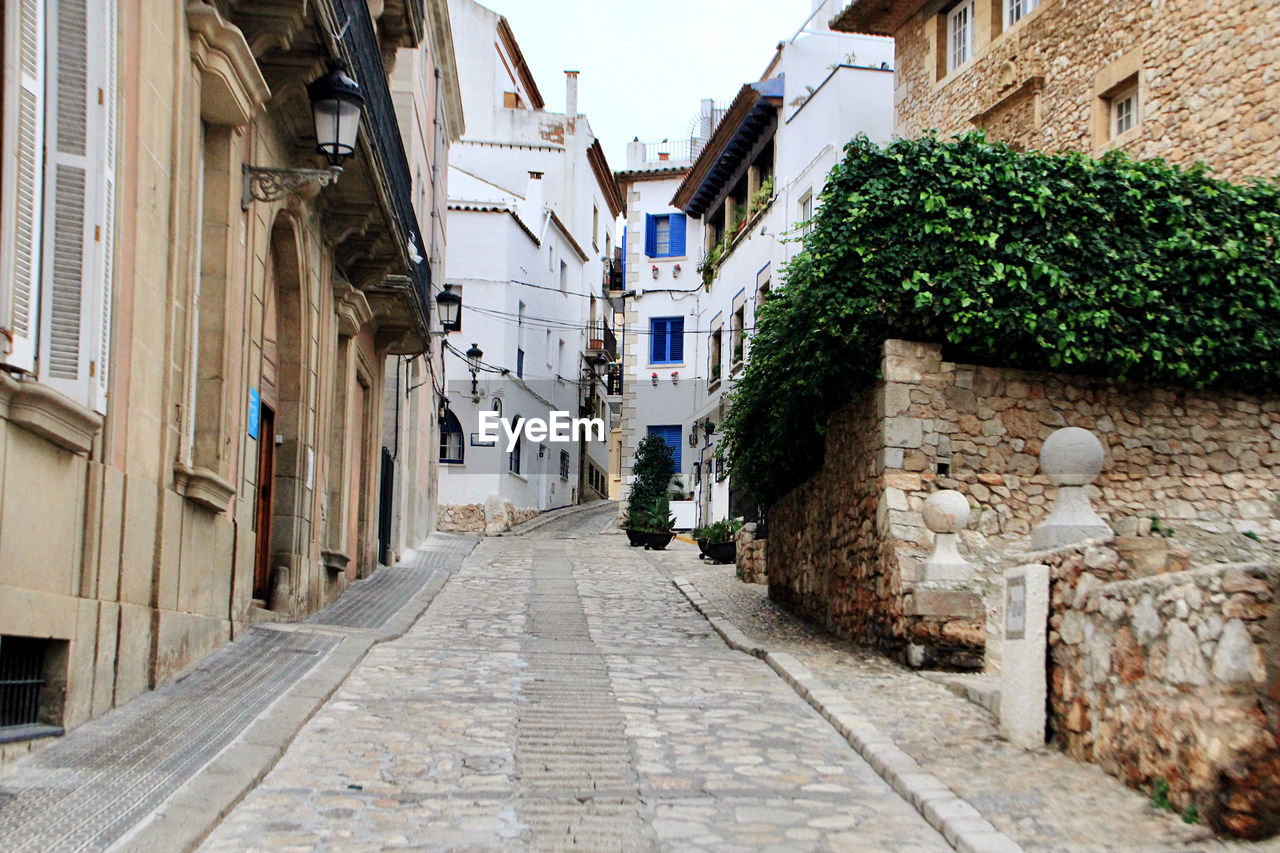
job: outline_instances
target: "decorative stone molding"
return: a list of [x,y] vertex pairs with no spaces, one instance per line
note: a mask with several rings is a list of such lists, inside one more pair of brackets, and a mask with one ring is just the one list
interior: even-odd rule
[[225,512],[229,502],[237,493],[236,488],[211,470],[204,468],[192,468],[181,463],[174,465],[176,490],[187,499],[200,506],[218,513]]
[[1050,483],[1058,487],[1053,506],[1048,518],[1032,530],[1031,543],[1034,550],[1048,550],[1092,538],[1112,535],[1112,529],[1093,511],[1085,489],[1101,472],[1104,460],[1104,451],[1100,441],[1090,431],[1076,427],[1068,427],[1054,431],[1044,442],[1040,454],[1040,467]]
[[967,498],[957,490],[943,489],[932,494],[925,502],[922,513],[925,525],[935,536],[933,550],[923,568],[925,581],[968,581],[973,571],[973,565],[964,559],[958,549],[959,534],[968,524],[971,512]]
[[239,127],[247,125],[253,116],[271,97],[270,89],[241,30],[223,19],[215,8],[202,2],[189,2],[186,7],[187,19],[191,35],[192,60],[201,73],[201,118],[212,125]]
[[95,438],[103,428],[104,420],[100,415],[78,404],[62,394],[35,381],[14,379],[0,372],[0,417],[20,426],[73,453],[89,453]]
[[333,573],[337,574],[345,572],[350,561],[350,557],[342,552],[324,549],[321,552],[322,561],[327,570]]
[[332,286],[335,299],[335,310],[337,314],[339,326],[339,335],[352,336],[373,319],[373,311],[364,293],[344,281],[339,280]]

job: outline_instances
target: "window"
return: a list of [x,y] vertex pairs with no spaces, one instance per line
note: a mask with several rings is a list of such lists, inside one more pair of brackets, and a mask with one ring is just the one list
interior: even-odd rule
[[592,238],[593,249],[598,249],[599,212],[598,207],[599,206],[593,205],[593,215]]
[[[68,643],[27,637],[0,635],[0,731],[39,726],[60,726],[62,721],[63,690],[57,682],[64,682]],[[45,690],[46,684],[52,681],[57,689]]]
[[517,436],[512,450],[508,455],[508,468],[511,473],[519,475],[521,473],[522,439],[520,436],[519,428],[522,421],[521,417],[517,415],[514,419],[512,425],[512,429]]
[[559,274],[559,285],[561,292],[567,292],[567,273],[568,267],[566,262],[562,261],[561,260]]
[[559,339],[557,352],[556,371],[557,377],[563,379],[565,371],[565,353],[566,343],[564,339]]
[[661,437],[672,450],[674,466],[676,474],[681,473],[682,451],[681,442],[682,430],[680,425],[652,425],[647,428],[648,435]]
[[439,462],[451,464],[461,464],[464,460],[464,436],[460,422],[452,410],[446,409],[444,417],[440,424],[440,441]]
[[1111,134],[1113,138],[1121,135],[1134,127],[1138,121],[1139,91],[1136,82],[1128,86],[1110,98]]
[[523,349],[517,349],[516,374],[517,378],[523,378],[524,374],[524,369],[525,353]]
[[1019,21],[1033,10],[1039,6],[1039,0],[1004,0],[1004,28],[1007,29]]
[[709,377],[710,387],[714,388],[718,384],[721,377],[723,349],[723,328],[719,326],[711,335],[709,350]]
[[974,0],[965,0],[947,13],[947,72],[953,71],[970,59],[973,53],[975,29],[974,22]]
[[799,201],[798,210],[799,222],[802,235],[808,235],[812,229],[811,221],[813,214],[813,195],[811,190],[807,190]]
[[556,271],[555,263],[555,250],[553,245],[548,248],[548,269],[551,273]]
[[561,449],[560,453],[559,464],[560,478],[565,481],[569,480],[570,470],[570,456],[569,452]]
[[771,279],[766,279],[759,287],[756,296],[756,308],[757,312],[768,301],[771,289]]
[[504,97],[504,107],[508,109],[519,109],[523,108],[523,103],[520,95],[516,92],[507,91],[503,93]]
[[683,347],[684,317],[666,317],[664,318],[651,318],[650,323],[651,352],[649,361],[653,364],[675,364],[683,362]]
[[56,5],[36,0],[4,3],[2,32],[13,53],[6,57],[2,96],[7,116],[3,142],[4,181],[0,197],[0,219],[6,230],[0,237],[0,325],[8,334],[0,343],[0,365],[21,372],[37,371],[37,379],[85,406],[105,413],[108,371],[115,194],[116,3],[100,0]]
[[740,368],[744,359],[745,347],[745,305],[740,305],[734,313],[732,320],[732,343],[733,347],[732,360],[732,367],[735,371]]
[[664,257],[683,257],[686,251],[686,218],[684,214],[651,215],[647,213],[646,218],[645,254],[649,257],[655,258]]

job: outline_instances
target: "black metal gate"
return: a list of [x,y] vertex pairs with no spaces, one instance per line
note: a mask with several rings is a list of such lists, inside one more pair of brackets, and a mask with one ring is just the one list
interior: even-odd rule
[[379,542],[378,560],[386,565],[393,562],[390,552],[394,490],[394,460],[389,449],[383,446],[381,459],[378,536]]

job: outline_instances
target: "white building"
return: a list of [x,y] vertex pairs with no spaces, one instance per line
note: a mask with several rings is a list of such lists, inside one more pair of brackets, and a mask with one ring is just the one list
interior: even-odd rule
[[[742,514],[722,461],[716,458],[717,428],[725,416],[727,393],[746,360],[757,308],[780,283],[787,260],[800,250],[799,229],[812,215],[827,174],[843,155],[843,145],[858,134],[887,143],[893,129],[893,44],[891,39],[834,33],[826,25],[839,10],[836,0],[815,0],[813,14],[792,38],[780,43],[759,81],[744,85],[703,144],[691,152],[694,161],[666,167],[647,151],[619,177],[627,184],[626,328],[646,339],[641,347],[626,347],[626,378],[662,394],[626,394],[623,410],[622,453],[624,486],[638,440],[652,431],[665,435],[679,449],[682,477],[697,510],[684,515],[700,524]],[[681,255],[671,256],[670,235],[684,231]],[[711,266],[704,280],[698,267]]]
[[[614,221],[621,209],[621,197],[590,125],[577,111],[577,72],[566,72],[566,113],[550,113],[505,18],[471,0],[451,0],[450,7],[467,132],[450,150],[448,241],[451,248],[447,280],[463,300],[461,331],[450,337],[446,363],[448,411],[442,412],[440,450],[440,527],[454,530],[504,526],[544,510],[607,495],[609,417],[603,394],[613,343],[612,316],[599,292],[605,263],[615,244]],[[480,412],[498,411],[508,422],[546,420],[553,411],[603,418],[607,432],[604,441],[520,440],[509,453],[505,436],[491,444],[480,435]],[[483,354],[474,389],[465,352],[474,344]]]

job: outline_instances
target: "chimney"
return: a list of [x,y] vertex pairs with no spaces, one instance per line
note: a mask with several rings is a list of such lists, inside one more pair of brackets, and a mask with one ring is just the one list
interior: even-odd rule
[[524,202],[520,211],[528,226],[532,229],[540,228],[541,224],[540,219],[543,214],[545,206],[545,194],[543,178],[543,173],[539,171],[530,171]]
[[575,70],[566,70],[566,116],[571,120],[575,119],[578,114],[578,78],[579,72]]
[[639,141],[637,136],[632,142],[628,143],[626,159],[628,170],[635,170],[643,168],[645,163],[645,144]]

